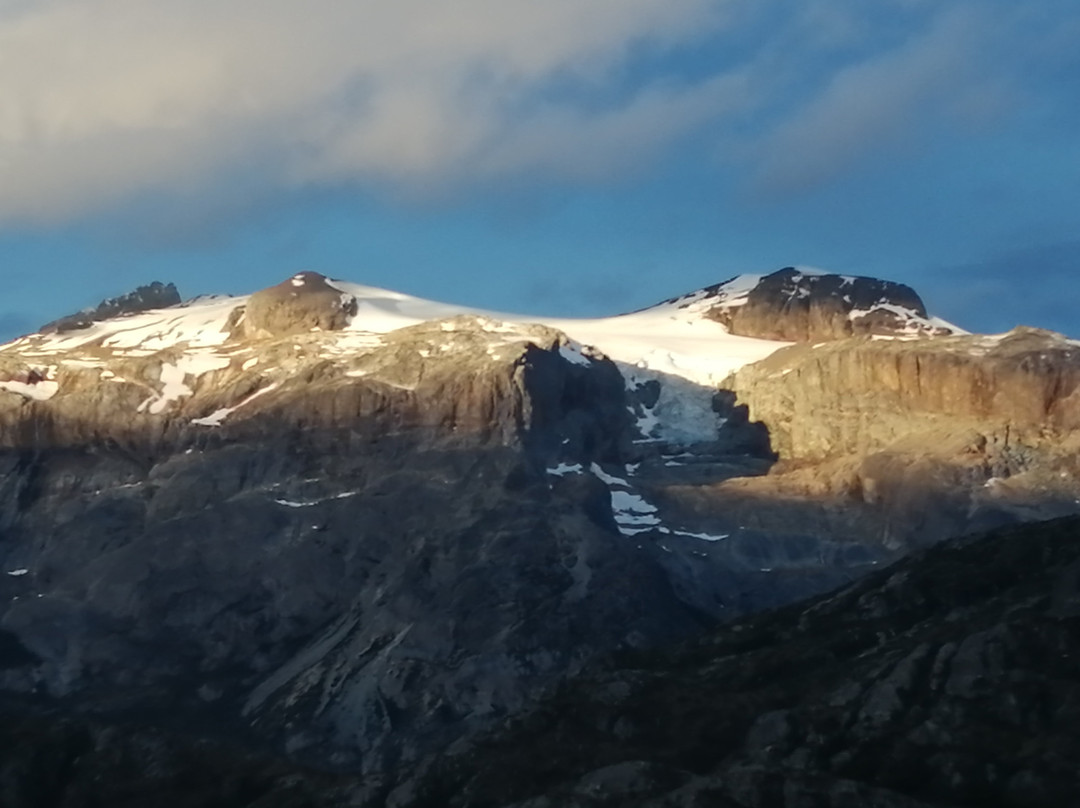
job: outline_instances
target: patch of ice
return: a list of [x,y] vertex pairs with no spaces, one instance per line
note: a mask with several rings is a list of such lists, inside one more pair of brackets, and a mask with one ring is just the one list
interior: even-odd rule
[[640,495],[627,491],[610,491],[611,503],[614,517],[619,530],[625,535],[630,536],[660,527],[662,522],[656,514],[657,508],[644,500]]
[[609,485],[619,485],[629,487],[629,483],[625,480],[606,473],[597,463],[593,462],[590,466],[590,471],[603,482]]
[[661,440],[677,445],[684,445],[715,440],[724,420],[713,410],[713,402],[716,391],[715,387],[646,368],[629,367],[617,362],[627,384],[627,388],[632,390],[646,381],[656,381],[660,387],[659,398],[652,408],[644,409],[638,419],[638,428],[643,437],[639,442]]
[[584,366],[588,366],[592,364],[592,360],[582,352],[581,347],[572,343],[569,345],[563,345],[559,346],[559,352],[562,357],[573,364]]
[[13,380],[11,381],[0,381],[0,389],[20,395],[29,400],[42,401],[48,400],[55,396],[59,389],[58,383],[54,381],[44,380],[32,384]]
[[358,492],[352,491],[350,492],[344,492],[328,497],[312,500],[297,501],[280,498],[275,498],[274,502],[285,507],[296,509],[316,506],[325,502],[350,498],[356,495]]
[[200,418],[194,419],[190,422],[195,425],[211,427],[220,427],[223,421],[234,412],[254,400],[272,391],[281,385],[276,382],[266,387],[261,389],[249,395],[236,404],[231,407],[220,408],[208,416]]
[[697,533],[685,531],[675,530],[671,532],[675,535],[682,536],[710,542],[715,542],[724,540],[730,537],[730,534],[721,534],[717,535],[704,533]]
[[209,372],[227,367],[230,363],[229,357],[211,353],[189,353],[180,357],[175,364],[166,362],[161,365],[160,380],[163,386],[160,393],[144,401],[138,408],[139,413],[145,410],[153,414],[160,414],[174,401],[193,394],[193,390],[185,383],[188,376],[197,377]]
[[274,499],[274,503],[291,508],[297,508],[310,507],[319,503],[317,501],[305,502],[292,501],[278,498],[279,499]]
[[583,473],[583,467],[579,464],[570,464],[565,462],[561,462],[557,467],[547,469],[547,473],[557,476],[563,476],[569,474],[576,474]]

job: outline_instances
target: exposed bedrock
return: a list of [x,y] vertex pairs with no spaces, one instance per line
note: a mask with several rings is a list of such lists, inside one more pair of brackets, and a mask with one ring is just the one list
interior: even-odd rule
[[785,458],[820,458],[842,454],[863,454],[883,448],[906,436],[920,434],[933,427],[999,429],[1007,427],[1020,434],[1065,434],[1080,428],[1080,346],[1053,333],[1021,327],[1001,337],[951,337],[917,341],[867,340],[788,347],[759,363],[738,370],[723,386],[737,392],[739,402],[748,404],[750,417],[768,425],[774,448]]
[[653,644],[701,630],[702,615],[681,601],[651,548],[638,549],[616,530],[608,487],[592,473],[557,478],[545,470],[558,462],[625,464],[632,432],[622,376],[608,360],[572,353],[560,333],[542,328],[515,342],[464,318],[398,330],[354,356],[328,357],[316,334],[261,344],[257,358],[241,353],[213,371],[170,375],[180,356],[126,357],[110,371],[123,381],[101,380],[102,367],[60,364],[54,376],[60,392],[45,401],[5,392],[0,406],[0,689],[62,700],[76,709],[116,715],[166,715],[171,723],[253,735],[298,758],[326,766],[377,772],[404,765],[513,710],[602,649]]
[[46,324],[39,329],[39,333],[46,334],[55,332],[62,333],[87,328],[94,323],[117,316],[137,313],[153,309],[169,307],[181,303],[181,298],[175,285],[171,283],[166,284],[157,281],[139,287],[127,294],[102,301],[97,307],[68,315]]
[[896,547],[929,542],[967,530],[1076,512],[1080,505],[1080,347],[1058,335],[1032,329],[1019,329],[1000,337],[942,337],[929,340],[855,340],[785,348],[764,361],[741,369],[725,383],[754,420],[763,422],[781,459],[767,477],[730,481],[711,504],[691,492],[672,492],[706,511],[723,506],[729,510],[752,509],[767,496],[791,503],[795,521],[825,517],[838,535],[864,532]]
[[[235,350],[209,369],[194,367],[181,353],[167,350],[148,356],[60,364],[48,372],[59,393],[42,401],[0,390],[0,446],[23,450],[118,445],[139,453],[214,442],[224,436],[253,440],[282,430],[347,429],[376,436],[403,430],[427,431],[433,441],[456,442],[525,443],[551,459],[558,455],[615,463],[624,455],[631,436],[623,381],[616,367],[601,355],[583,363],[570,361],[561,353],[567,338],[555,330],[534,326],[528,339],[497,341],[468,317],[398,329],[361,353],[341,358],[313,333],[258,344],[258,351]],[[25,364],[17,358],[0,357],[0,379],[25,375]]]
[[238,324],[246,337],[272,337],[314,331],[335,331],[343,329],[358,309],[355,297],[331,285],[326,277],[318,273],[304,271],[277,285],[260,290],[251,295],[246,306],[240,313]]
[[[925,306],[916,292],[904,284],[872,278],[810,273],[789,267],[766,276],[736,305],[718,305],[706,311],[707,316],[727,326],[733,334],[768,339],[800,342],[843,339],[852,336],[876,334],[882,335],[918,332],[929,334],[947,334],[949,329],[929,323]],[[722,289],[723,284],[705,290],[707,298],[709,291]]]

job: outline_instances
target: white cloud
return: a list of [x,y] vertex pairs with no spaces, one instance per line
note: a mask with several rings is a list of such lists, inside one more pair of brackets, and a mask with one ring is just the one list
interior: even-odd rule
[[[236,0],[226,3],[197,0],[45,0],[32,4],[0,1],[0,218],[49,218],[67,216],[131,194],[184,184],[196,186],[246,163],[265,173],[268,185],[372,178],[423,184],[458,174],[461,165],[482,165],[489,150],[498,152],[502,170],[511,171],[537,163],[536,146],[520,127],[529,118],[527,100],[559,83],[583,89],[613,83],[630,50],[646,42],[662,49],[716,26],[723,3],[705,0],[405,0],[395,2],[322,0]],[[625,120],[656,99],[632,94],[610,110],[589,112],[586,105],[566,102],[545,120],[583,126],[595,135],[609,121]],[[679,90],[667,109],[698,115]],[[519,162],[507,144],[517,139],[525,149]],[[552,134],[566,142],[566,131]]]
[[[314,185],[367,184],[402,195],[429,194],[466,185],[535,179],[596,182],[635,173],[688,133],[712,138],[762,187],[787,190],[822,183],[913,137],[943,116],[974,118],[997,110],[1002,88],[1048,40],[1027,32],[1011,50],[999,46],[1019,12],[1003,0],[968,3],[961,0],[809,0],[795,8],[776,0],[308,0],[0,0],[0,222],[60,220],[157,192],[243,198]],[[1061,0],[1049,0],[1057,10],[1039,25],[1041,35],[1079,17]]]

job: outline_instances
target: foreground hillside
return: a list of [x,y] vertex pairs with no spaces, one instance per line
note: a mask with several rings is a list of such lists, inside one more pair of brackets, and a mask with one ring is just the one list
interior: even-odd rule
[[0,803],[9,808],[98,805],[123,808],[145,805],[274,808],[498,806],[582,806],[722,806],[726,808],[930,808],[1068,808],[1080,787],[1080,533],[1080,518],[1066,518],[947,543],[887,568],[837,593],[735,623],[677,650],[617,657],[568,682],[522,717],[473,744],[456,746],[421,769],[399,772],[406,782],[314,773],[230,743],[201,741],[134,722],[117,727],[75,718],[58,709],[0,703]]
[[951,542],[896,564],[834,594],[737,623],[677,651],[624,657],[568,683],[531,713],[462,754],[438,762],[427,780],[399,791],[400,805],[507,806],[785,806],[896,806],[1073,806],[1080,788],[1080,580],[1080,519],[1068,518]]

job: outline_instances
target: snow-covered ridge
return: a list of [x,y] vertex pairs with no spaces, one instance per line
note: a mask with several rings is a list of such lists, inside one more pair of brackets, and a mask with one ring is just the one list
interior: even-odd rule
[[[675,419],[688,424],[711,419],[710,391],[731,373],[748,364],[762,360],[790,343],[732,335],[727,326],[706,314],[718,307],[736,308],[745,305],[751,292],[768,276],[746,275],[633,313],[603,318],[547,318],[467,308],[346,281],[324,279],[315,273],[301,273],[286,282],[299,290],[314,279],[341,294],[341,305],[351,312],[344,329],[313,333],[304,338],[329,360],[346,360],[380,346],[386,334],[428,321],[443,321],[447,328],[458,327],[448,322],[463,316],[494,338],[493,344],[519,342],[528,336],[528,324],[539,324],[564,332],[571,340],[559,350],[568,361],[587,366],[600,352],[618,363],[629,384],[640,384],[651,379],[673,388],[643,419],[654,420],[673,406],[669,400],[689,401],[685,387],[701,389],[701,401]],[[22,373],[56,365],[100,368],[102,381],[125,381],[107,365],[117,359],[161,356],[160,379],[141,407],[150,414],[161,414],[178,400],[192,394],[193,384],[202,375],[234,365],[246,369],[259,362],[254,343],[242,336],[243,311],[252,296],[198,298],[181,305],[101,320],[83,329],[27,336],[0,347],[0,362],[19,363]],[[41,400],[60,394],[52,375],[28,380],[11,372],[6,379],[0,372],[0,391]],[[215,426],[245,402],[236,401],[200,420],[200,425]],[[818,275],[821,271],[803,267],[795,277]],[[497,359],[497,346],[487,352]]]
[[[371,337],[428,321],[471,315],[487,318],[496,323],[539,323],[565,332],[574,341],[564,353],[570,361],[587,362],[587,345],[622,363],[688,379],[701,384],[714,384],[744,364],[762,359],[786,343],[733,336],[721,325],[698,317],[694,310],[665,304],[630,314],[606,318],[583,319],[547,318],[482,310],[431,301],[375,287],[337,280],[328,283],[356,300],[356,312],[344,331],[324,335],[328,345],[341,341],[346,349],[371,346]],[[197,300],[178,306],[104,320],[84,329],[57,334],[30,335],[0,347],[0,356],[16,354],[28,360],[42,362],[62,354],[104,353],[119,356],[149,356],[163,350],[222,349],[230,339],[229,325],[235,309],[246,304],[247,296]]]

